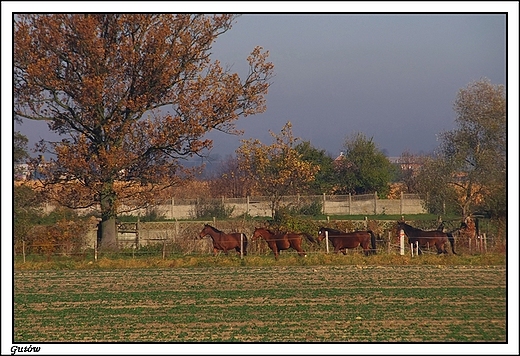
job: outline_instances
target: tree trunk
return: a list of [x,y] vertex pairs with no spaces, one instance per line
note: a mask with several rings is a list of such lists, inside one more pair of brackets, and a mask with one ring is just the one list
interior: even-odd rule
[[105,182],[102,189],[100,202],[102,219],[98,227],[98,245],[100,250],[109,251],[114,251],[118,250],[116,220],[116,209],[115,205],[117,197],[113,187],[113,182]]
[[98,225],[98,237],[101,237],[98,241],[99,250],[104,251],[114,251],[118,250],[117,238],[116,217],[103,221]]

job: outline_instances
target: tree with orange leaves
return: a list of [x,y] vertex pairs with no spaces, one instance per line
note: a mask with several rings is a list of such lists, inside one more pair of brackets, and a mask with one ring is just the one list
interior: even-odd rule
[[236,15],[144,14],[22,14],[14,18],[14,119],[46,120],[51,130],[65,136],[62,141],[41,143],[38,148],[43,153],[53,153],[52,159],[39,167],[47,185],[55,185],[54,198],[64,205],[74,208],[96,206],[101,212],[100,236],[101,248],[117,249],[115,219],[121,207],[129,201],[134,208],[145,206],[163,187],[176,185],[185,173],[180,162],[181,158],[201,154],[213,144],[203,136],[212,129],[237,134],[234,123],[238,118],[265,111],[265,98],[273,72],[273,64],[268,61],[268,52],[257,46],[248,57],[249,71],[243,79],[210,59],[212,44],[216,38],[231,28]]
[[292,122],[287,122],[278,135],[270,131],[274,141],[271,145],[262,144],[259,140],[255,139],[243,140],[241,146],[236,150],[239,167],[245,174],[249,181],[250,186],[269,196],[270,202],[271,212],[273,216],[280,206],[280,202],[284,195],[297,194],[304,192],[309,188],[309,184],[314,180],[316,173],[320,170],[319,166],[303,159],[302,155],[296,148],[296,142],[300,140],[292,135]]

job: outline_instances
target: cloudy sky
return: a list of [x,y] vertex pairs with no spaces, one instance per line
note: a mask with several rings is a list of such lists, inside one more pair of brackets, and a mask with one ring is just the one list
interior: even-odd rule
[[[292,122],[294,135],[335,156],[342,150],[346,138],[358,132],[373,139],[379,149],[389,156],[398,156],[405,151],[416,153],[429,153],[438,147],[437,137],[440,132],[453,129],[455,116],[452,106],[458,91],[473,81],[486,77],[494,84],[506,84],[506,45],[507,23],[505,14],[405,13],[388,14],[364,13],[349,13],[347,7],[345,12],[321,14],[271,13],[246,13],[237,19],[232,29],[219,37],[212,48],[213,57],[243,76],[247,73],[246,57],[255,46],[259,45],[270,52],[270,60],[275,64],[275,76],[268,94],[266,112],[239,120],[236,126],[244,131],[244,136],[232,136],[216,132],[207,136],[215,141],[212,156],[222,158],[234,152],[242,139],[257,138],[269,145],[272,141],[269,131],[278,133],[287,121]],[[44,122],[26,122],[14,128],[29,137],[31,143],[51,137]]]
[[[268,130],[278,132],[287,121],[292,121],[294,135],[334,154],[339,153],[347,136],[360,132],[373,139],[376,144],[390,156],[399,156],[405,149],[415,153],[430,152],[438,146],[437,133],[454,128],[454,115],[452,104],[459,90],[473,81],[485,77],[495,84],[505,84],[506,72],[506,15],[394,15],[356,14],[301,15],[289,14],[269,15],[247,14],[238,18],[233,28],[218,39],[214,47],[214,56],[240,73],[246,70],[244,59],[253,46],[260,45],[269,51],[276,73],[267,98],[267,112],[240,120],[238,126],[245,131],[244,138],[255,137],[266,143],[272,142]],[[215,152],[233,151],[239,140],[223,135],[211,135],[215,140]]]

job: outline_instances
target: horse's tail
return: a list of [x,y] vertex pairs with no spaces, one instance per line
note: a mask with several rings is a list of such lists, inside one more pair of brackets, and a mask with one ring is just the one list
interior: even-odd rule
[[452,250],[453,254],[457,255],[456,254],[456,253],[454,249],[455,241],[452,233],[447,233],[447,237],[451,245]]
[[312,238],[314,237],[307,233],[301,233],[301,235],[303,235],[312,243],[317,243],[316,239]]
[[246,234],[242,233],[243,239],[243,250],[242,252],[245,257],[247,254],[247,250],[248,240]]
[[374,231],[368,230],[368,232],[369,232],[371,236],[371,240],[372,252],[374,254],[376,254],[376,238],[373,232]]

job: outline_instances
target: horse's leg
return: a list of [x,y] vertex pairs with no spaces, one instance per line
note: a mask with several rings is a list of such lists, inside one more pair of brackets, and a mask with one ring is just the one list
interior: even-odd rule
[[298,254],[302,257],[307,257],[306,252],[302,249],[300,244],[298,244],[298,250],[297,248]]
[[[341,251],[343,255],[346,255],[347,253],[346,248],[343,248],[339,250]],[[338,251],[334,251],[337,253],[338,253]]]
[[368,244],[365,240],[362,244],[360,244],[364,252],[364,255],[367,256],[369,255],[368,248]]
[[293,247],[301,257],[305,257],[307,256],[304,250],[299,246],[297,247]]
[[213,249],[214,253],[214,256],[217,256],[218,252],[218,250],[215,246]]
[[277,243],[271,242],[270,244],[270,248],[271,248],[274,254],[275,258],[275,260],[278,260],[279,253],[278,248],[276,244]]

